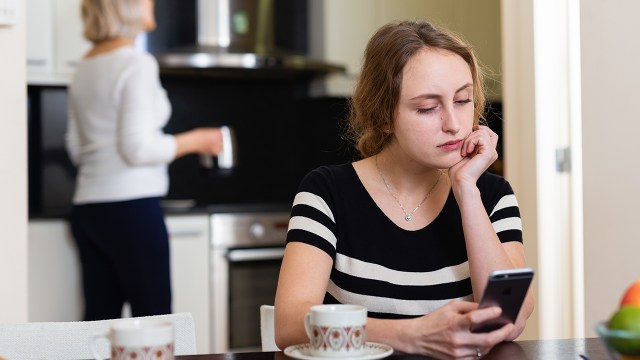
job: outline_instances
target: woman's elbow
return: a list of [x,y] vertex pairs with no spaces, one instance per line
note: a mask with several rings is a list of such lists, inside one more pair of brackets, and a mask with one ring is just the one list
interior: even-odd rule
[[126,164],[133,167],[138,166],[142,166],[148,164],[149,162],[148,156],[145,155],[146,151],[141,148],[131,149],[133,148],[121,148],[121,155],[123,159]]
[[277,321],[276,319],[274,326],[274,339],[276,344],[279,349],[285,349],[286,347],[306,342],[309,340],[302,326],[297,326],[296,322],[284,321]]
[[294,345],[290,338],[289,334],[286,333],[286,330],[282,329],[279,331],[277,327],[276,328],[274,332],[275,342],[278,348],[282,350],[291,345]]
[[278,348],[278,349],[282,350],[286,348],[289,345],[285,341],[283,337],[278,335],[277,331],[276,333],[275,338],[275,343]]
[[512,341],[522,334],[526,326],[526,323],[532,314],[534,309],[534,301],[532,296],[523,306],[521,310],[521,314],[515,322],[513,331],[511,331],[509,335],[505,340],[508,341]]

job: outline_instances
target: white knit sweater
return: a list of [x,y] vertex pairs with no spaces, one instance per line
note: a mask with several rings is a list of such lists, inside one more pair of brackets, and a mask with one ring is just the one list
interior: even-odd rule
[[132,47],[125,46],[104,54],[85,59],[79,64],[69,89],[69,116],[66,146],[72,160],[79,168],[73,204],[120,201],[165,195],[168,189],[167,164],[174,159],[176,151],[175,137],[162,132],[170,116],[171,108],[165,91],[160,84],[157,61],[148,53],[139,52]]

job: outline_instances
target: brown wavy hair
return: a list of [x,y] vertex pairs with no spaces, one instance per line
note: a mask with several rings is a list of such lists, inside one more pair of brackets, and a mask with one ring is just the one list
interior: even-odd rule
[[401,88],[403,69],[411,57],[424,48],[443,49],[459,55],[470,67],[473,82],[474,124],[479,124],[485,107],[485,98],[482,71],[471,47],[453,33],[437,27],[426,21],[403,21],[384,25],[370,39],[365,50],[359,79],[350,102],[350,112],[348,123],[347,135],[354,143],[363,158],[372,156],[380,152],[391,140],[391,133],[385,130],[392,129]]

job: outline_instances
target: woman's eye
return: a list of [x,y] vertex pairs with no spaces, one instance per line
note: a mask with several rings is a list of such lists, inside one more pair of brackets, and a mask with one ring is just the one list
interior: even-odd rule
[[427,114],[433,112],[438,107],[430,107],[428,108],[418,108],[417,111],[420,114]]
[[460,104],[464,104],[471,103],[472,101],[472,99],[468,98],[470,99],[459,100],[455,101],[455,103]]

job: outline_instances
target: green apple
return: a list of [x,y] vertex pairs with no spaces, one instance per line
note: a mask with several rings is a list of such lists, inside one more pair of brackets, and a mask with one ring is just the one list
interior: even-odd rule
[[623,330],[628,332],[632,336],[628,337],[611,337],[608,339],[611,345],[615,350],[624,355],[640,355],[640,306],[627,305],[618,309],[611,318],[608,324],[608,328],[612,330]]

